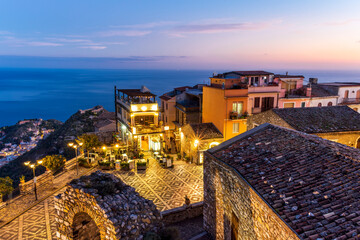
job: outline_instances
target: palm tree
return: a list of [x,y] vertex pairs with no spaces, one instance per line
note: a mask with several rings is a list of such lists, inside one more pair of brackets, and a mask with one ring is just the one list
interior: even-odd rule
[[78,144],[81,143],[82,143],[82,147],[83,147],[85,151],[86,149],[88,162],[90,165],[89,158],[89,153],[91,149],[98,147],[102,144],[101,143],[98,138],[97,135],[93,134],[84,134],[80,136],[75,140]]

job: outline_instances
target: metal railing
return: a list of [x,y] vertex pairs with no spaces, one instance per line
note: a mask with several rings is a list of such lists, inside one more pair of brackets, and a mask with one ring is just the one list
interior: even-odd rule
[[347,104],[355,104],[360,103],[360,98],[343,98],[342,103]]

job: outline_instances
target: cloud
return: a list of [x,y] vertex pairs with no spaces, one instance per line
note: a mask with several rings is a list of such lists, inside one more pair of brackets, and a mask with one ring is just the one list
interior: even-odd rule
[[136,37],[143,36],[147,35],[151,33],[151,31],[147,31],[133,30],[108,30],[110,31],[106,31],[98,33],[99,36],[104,37],[121,36],[132,37]]
[[193,23],[184,25],[180,25],[175,27],[167,33],[168,35],[174,37],[184,37],[189,34],[209,34],[229,32],[247,31],[260,30],[266,29],[273,25],[282,22],[279,20],[274,21],[260,22],[224,23],[205,23],[197,24]]
[[0,35],[12,35],[12,33],[8,31],[0,31]]
[[91,42],[91,40],[85,39],[81,39],[65,38],[46,38],[46,39],[58,42],[67,43],[84,43]]
[[63,46],[63,44],[50,42],[37,42],[29,41],[31,42],[26,42],[24,43],[30,46]]
[[360,20],[359,18],[355,19],[349,19],[341,21],[333,22],[328,22],[324,23],[324,25],[329,26],[341,26],[350,24],[355,22],[359,22]]
[[79,48],[82,48],[94,50],[102,50],[108,48],[105,46],[83,46]]
[[157,27],[161,27],[165,26],[174,25],[178,23],[179,22],[169,21],[160,21],[158,22],[152,22],[140,24],[125,25],[113,26],[110,27],[114,28],[123,28],[140,29],[148,29]]

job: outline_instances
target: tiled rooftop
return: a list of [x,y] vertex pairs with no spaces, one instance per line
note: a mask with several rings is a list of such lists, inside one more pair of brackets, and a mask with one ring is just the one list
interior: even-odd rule
[[360,150],[304,133],[268,124],[264,124],[236,137],[208,151],[212,155],[235,168],[270,206],[281,216],[284,221],[304,239],[360,239]]
[[223,138],[223,136],[222,134],[216,127],[213,123],[191,123],[193,124],[189,124],[191,129],[192,129],[196,136],[202,137],[200,138],[202,139],[208,139],[219,138]]
[[321,107],[299,108],[292,108],[274,109],[270,110],[279,116],[296,130],[308,133],[318,133],[335,132],[356,131],[360,131],[360,114],[350,108],[346,106],[334,106],[330,107]]

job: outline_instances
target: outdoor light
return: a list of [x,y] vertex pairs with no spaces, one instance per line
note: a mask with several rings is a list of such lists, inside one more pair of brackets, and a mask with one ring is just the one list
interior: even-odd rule
[[179,129],[180,133],[182,129],[180,127]]
[[194,147],[197,147],[198,143],[199,145],[199,140],[196,139],[194,142]]
[[182,139],[184,136],[183,132],[180,133]]
[[78,144],[81,146],[84,144],[81,142]]
[[118,148],[120,146],[117,144],[116,143],[115,148]]
[[146,106],[142,106],[141,109],[142,111],[146,111],[147,109],[147,107]]
[[30,163],[30,161],[28,161],[24,163],[27,167]]
[[67,145],[69,146],[70,146],[70,147],[74,145],[75,144],[71,142]]
[[132,105],[131,107],[131,111],[138,111],[138,109],[136,105]]
[[132,133],[135,134],[136,134],[136,128],[134,126],[133,129]]
[[165,130],[169,130],[169,126],[165,126],[164,129]]
[[38,160],[36,164],[31,164],[31,162],[29,161],[25,162],[24,165],[28,166],[33,170],[33,174],[34,188],[35,198],[36,202],[38,200],[37,197],[36,181],[36,179],[35,170],[37,166],[43,163],[43,161],[42,160]]
[[161,138],[163,135],[164,134],[160,134]]
[[121,128],[124,130],[126,129],[126,126],[124,125],[123,124]]
[[76,162],[77,176],[78,174],[78,148],[80,148],[83,144],[82,142],[78,143],[80,145],[77,145],[72,142],[71,142],[67,145],[70,147],[74,148],[76,155]]
[[102,149],[105,150],[106,150],[106,146],[103,146]]
[[41,160],[36,161],[39,163],[37,164],[42,164],[44,162]]
[[157,109],[157,105],[153,105],[151,108],[151,110],[152,110],[156,111]]

